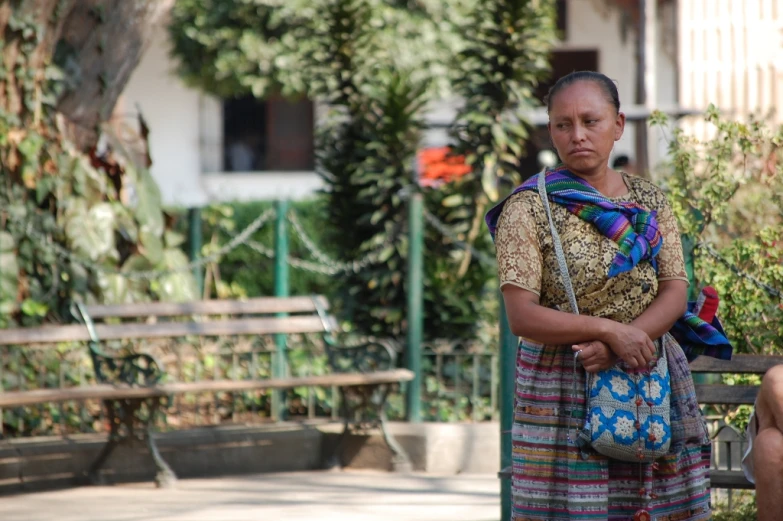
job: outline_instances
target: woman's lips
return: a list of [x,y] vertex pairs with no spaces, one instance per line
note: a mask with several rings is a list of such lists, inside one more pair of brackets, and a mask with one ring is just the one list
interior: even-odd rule
[[583,148],[578,148],[578,149],[571,150],[570,155],[579,157],[584,156],[590,155],[592,152],[592,150]]

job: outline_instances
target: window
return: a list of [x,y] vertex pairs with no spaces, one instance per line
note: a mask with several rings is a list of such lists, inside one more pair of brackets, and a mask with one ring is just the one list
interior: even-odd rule
[[535,93],[536,98],[542,101],[552,85],[561,77],[575,71],[587,70],[598,71],[598,66],[599,56],[597,50],[556,50],[551,53],[550,60],[551,71],[547,80],[540,82]]
[[568,35],[567,32],[567,0],[556,0],[556,28],[558,32],[560,37],[563,41],[567,40]]
[[223,107],[223,151],[225,172],[275,171],[309,171],[314,169],[314,106],[312,101],[304,98],[291,100],[276,96],[271,96],[263,101],[250,96],[224,100]]

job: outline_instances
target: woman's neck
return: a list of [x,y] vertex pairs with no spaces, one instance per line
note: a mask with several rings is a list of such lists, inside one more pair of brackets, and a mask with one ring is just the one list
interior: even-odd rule
[[583,172],[569,169],[573,174],[578,176],[586,181],[599,192],[607,197],[618,197],[628,193],[628,188],[621,174],[607,167],[597,171]]

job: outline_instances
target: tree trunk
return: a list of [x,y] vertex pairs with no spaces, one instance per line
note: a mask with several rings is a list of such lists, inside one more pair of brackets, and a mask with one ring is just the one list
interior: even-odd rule
[[117,100],[138,63],[153,32],[164,21],[175,0],[4,0],[0,5],[0,30],[6,43],[1,55],[7,78],[0,83],[0,107],[26,121],[38,122],[40,118],[42,83],[47,80],[46,67],[53,63],[60,66],[65,73],[66,87],[56,101],[56,108],[65,121],[65,134],[82,152],[91,149],[98,140],[98,126],[108,119]]

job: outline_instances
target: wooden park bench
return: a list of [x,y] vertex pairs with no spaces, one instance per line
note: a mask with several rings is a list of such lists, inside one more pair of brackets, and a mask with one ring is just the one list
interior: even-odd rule
[[[23,346],[83,341],[87,343],[95,374],[95,383],[76,387],[17,390],[0,393],[0,409],[40,404],[97,399],[102,401],[110,429],[108,441],[89,469],[88,476],[92,482],[101,482],[100,469],[118,443],[140,439],[145,441],[158,470],[155,480],[159,487],[175,483],[176,476],[157,449],[152,430],[156,414],[173,395],[188,393],[209,393],[288,389],[299,387],[337,387],[340,391],[344,429],[333,460],[339,457],[342,441],[356,423],[380,427],[398,466],[408,466],[410,461],[386,428],[385,404],[388,394],[398,383],[412,380],[413,372],[396,368],[396,352],[384,343],[371,342],[349,347],[340,345],[334,335],[338,330],[335,318],[327,314],[328,302],[322,297],[256,298],[242,301],[216,300],[181,303],[151,303],[81,306],[76,314],[83,324],[53,325],[3,330],[0,334],[0,346]],[[214,379],[191,382],[163,382],[164,368],[151,354],[142,352],[122,355],[107,352],[103,347],[107,341],[145,340],[199,336],[214,337],[241,335],[306,334],[322,334],[331,373],[323,375],[260,379]]]
[[[746,447],[746,441],[743,434],[739,435],[731,426],[725,426],[713,435],[713,468],[710,473],[711,488],[740,489],[751,489],[755,486],[748,481],[740,467],[741,460]],[[703,374],[755,374],[761,376],[774,365],[783,364],[783,356],[775,356],[735,354],[730,361],[720,360],[705,356],[699,357],[691,363],[691,370],[694,375]],[[753,405],[760,387],[755,385],[696,384],[697,398],[700,404],[737,406],[742,405]]]

